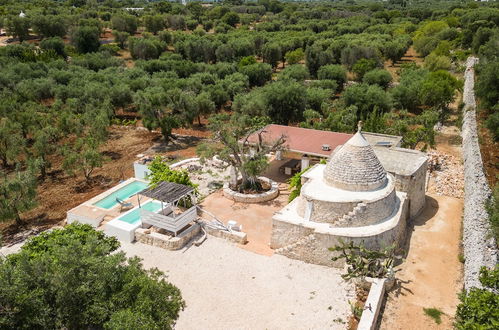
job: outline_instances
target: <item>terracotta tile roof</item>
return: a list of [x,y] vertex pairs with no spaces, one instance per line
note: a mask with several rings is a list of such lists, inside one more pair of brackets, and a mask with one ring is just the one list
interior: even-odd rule
[[[271,124],[263,128],[264,132],[262,135],[265,143],[270,143],[276,140],[283,134],[286,138],[285,146],[289,151],[320,156],[329,156],[336,147],[343,144],[351,138],[354,134],[341,133],[329,131],[325,131],[295,127]],[[249,141],[255,143],[257,140],[257,134],[255,133],[249,137]],[[330,150],[322,150],[322,145],[329,145]]]

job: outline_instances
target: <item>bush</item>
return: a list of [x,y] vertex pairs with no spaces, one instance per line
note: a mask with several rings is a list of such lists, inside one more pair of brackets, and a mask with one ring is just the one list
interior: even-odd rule
[[[494,188],[493,193],[490,199],[486,205],[486,207],[488,214],[492,232],[496,240],[496,244],[499,244],[499,184],[496,184]],[[497,117],[499,116],[494,116]],[[499,122],[499,117],[498,120]]]
[[[144,270],[138,258],[127,259],[123,252],[115,252],[119,245],[117,239],[108,237],[88,225],[72,224],[63,229],[57,229],[31,239],[22,247],[21,252],[0,259],[0,293],[3,308],[0,312],[0,328],[13,329],[55,329],[59,328],[72,329],[116,329],[123,325],[125,319],[128,326],[139,323],[149,329],[171,329],[185,305],[179,289],[164,280],[164,274],[156,269]],[[132,314],[134,321],[130,320]]]
[[271,80],[272,76],[272,69],[270,65],[265,63],[254,63],[256,64],[247,65],[240,68],[239,72],[248,76],[250,85],[253,86],[263,86],[266,82]]
[[445,56],[440,56],[434,53],[432,53],[426,57],[424,63],[424,67],[431,71],[446,70],[450,69],[451,65],[451,61],[449,57]]
[[456,321],[455,325],[457,329],[496,329],[499,324],[499,294],[497,293],[499,288],[499,266],[496,266],[494,270],[489,270],[484,267],[481,268],[479,280],[485,288],[472,288],[468,291],[463,291],[459,296],[461,303],[457,306],[456,317]]
[[[95,249],[93,252],[99,255],[106,255],[118,249],[120,245],[119,241],[115,238],[106,236],[103,232],[94,230],[90,225],[75,223],[69,225],[62,229],[56,229],[44,232],[27,240],[26,244],[23,245],[22,250],[29,255],[30,258],[35,258],[40,257],[46,253],[52,254],[59,246],[67,246],[77,242],[80,244],[84,245],[91,242],[95,242]],[[18,256],[14,255],[14,259]]]
[[326,66],[321,66],[318,71],[317,74],[318,79],[323,80],[333,80],[337,82],[340,87],[340,91],[341,90],[343,85],[346,81],[347,80],[346,71],[341,65],[324,65]]
[[50,38],[42,40],[40,44],[40,48],[44,50],[52,50],[60,56],[64,57],[66,56],[65,47],[64,41],[59,37],[52,37],[54,38]]
[[221,18],[222,22],[223,22],[228,25],[234,27],[240,22],[240,19],[238,14],[234,12],[228,12]]
[[363,58],[359,60],[353,65],[352,70],[356,75],[358,80],[362,81],[364,75],[368,72],[375,69],[377,66],[376,60],[372,59],[367,59]]
[[117,55],[121,48],[116,44],[105,44],[100,47],[100,51],[109,53],[111,55],[115,56]]
[[392,80],[392,78],[391,74],[387,71],[383,69],[375,69],[366,73],[363,78],[363,82],[368,84],[371,85],[378,85],[384,89],[388,88],[388,87]]
[[307,68],[306,67],[299,64],[295,64],[290,66],[289,66],[282,71],[279,75],[280,80],[281,79],[293,79],[297,81],[304,81],[304,80],[309,78],[309,72]]
[[81,26],[74,31],[72,35],[72,41],[78,52],[83,53],[95,52],[99,49],[100,45],[99,37],[100,33],[99,29],[94,26]]
[[151,172],[147,179],[150,181],[150,186],[154,186],[163,181],[172,182],[189,186],[197,189],[197,185],[190,180],[188,172],[183,170],[172,170],[163,160],[160,156],[156,156],[153,161],[149,164],[148,168]]
[[129,46],[131,54],[134,59],[141,59],[146,60],[159,58],[159,57],[165,48],[165,44],[156,39],[148,38],[129,38]]

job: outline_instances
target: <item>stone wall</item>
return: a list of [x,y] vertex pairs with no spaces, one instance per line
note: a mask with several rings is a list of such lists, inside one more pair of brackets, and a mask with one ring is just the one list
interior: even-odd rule
[[275,249],[276,253],[284,255],[290,258],[304,261],[310,263],[341,268],[344,264],[344,260],[339,260],[334,263],[331,259],[335,254],[327,249],[336,245],[342,241],[347,243],[351,241],[358,245],[362,244],[370,249],[378,249],[386,247],[394,243],[400,247],[404,244],[406,232],[406,220],[408,216],[408,201],[404,193],[399,193],[400,203],[400,207],[393,221],[390,225],[386,223],[364,227],[348,228],[337,228],[319,229],[316,225],[325,225],[312,222],[304,222],[298,223],[290,221],[281,220],[274,218],[273,223],[271,242],[271,248]]
[[157,232],[153,232],[149,229],[141,228],[137,228],[135,232],[135,237],[136,241],[141,243],[159,247],[164,249],[171,250],[178,250],[182,248],[192,239],[200,232],[201,228],[199,224],[192,224],[189,228],[185,230],[180,234],[176,236],[172,236],[163,234]]
[[[381,190],[379,196],[370,200],[359,200],[351,202],[332,202],[317,200],[312,201],[313,205],[310,220],[323,223],[330,223],[336,227],[357,227],[364,226],[381,222],[391,214],[397,205],[396,201],[395,180],[389,173],[390,177],[386,184],[389,185]],[[306,194],[302,193],[298,198],[297,212],[301,217],[305,217],[308,202]],[[364,205],[361,210],[355,210],[360,202]],[[352,218],[347,221],[344,216],[350,214]]]
[[260,203],[272,200],[276,198],[279,194],[279,188],[278,183],[273,181],[268,178],[262,177],[258,177],[259,180],[269,183],[271,187],[270,190],[257,194],[246,194],[240,193],[231,189],[229,182],[225,182],[223,189],[223,195],[227,198],[236,202],[247,203]]
[[412,175],[408,176],[394,173],[392,173],[395,177],[397,191],[406,192],[409,200],[410,200],[409,211],[409,215],[411,219],[416,217],[421,212],[425,205],[427,165],[427,161],[425,161],[423,165]]
[[230,241],[231,242],[239,244],[246,244],[247,242],[247,234],[243,232],[221,230],[212,228],[208,226],[205,226],[204,228],[207,234]]
[[462,131],[462,148],[464,163],[465,198],[464,203],[463,234],[463,247],[465,260],[464,269],[464,282],[466,290],[472,287],[481,287],[478,277],[481,266],[494,267],[498,261],[498,253],[495,240],[490,234],[490,226],[485,204],[490,196],[490,189],[484,171],[480,150],[476,118],[476,106],[474,94],[474,71],[473,67],[478,59],[470,56],[467,61],[467,68],[465,72],[465,81],[463,95],[463,100],[465,104]]

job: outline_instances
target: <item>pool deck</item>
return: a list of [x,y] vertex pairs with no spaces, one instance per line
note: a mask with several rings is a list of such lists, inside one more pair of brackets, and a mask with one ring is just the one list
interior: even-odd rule
[[[77,221],[89,224],[97,228],[103,226],[106,222],[119,216],[132,209],[133,208],[126,208],[121,211],[120,205],[118,204],[108,210],[94,205],[93,204],[97,202],[134,181],[147,182],[136,178],[130,178],[125,181],[81,204],[72,209],[67,212],[67,222],[70,223]],[[138,206],[138,197],[134,195],[125,200],[125,202],[130,202],[134,207]],[[151,199],[142,195],[141,200],[141,204],[146,202]]]

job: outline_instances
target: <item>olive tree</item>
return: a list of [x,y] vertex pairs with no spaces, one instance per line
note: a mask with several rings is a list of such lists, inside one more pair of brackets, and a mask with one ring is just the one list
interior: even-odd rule
[[98,50],[100,46],[99,35],[100,37],[100,32],[98,28],[94,26],[82,26],[75,29],[72,34],[72,41],[73,45],[77,48],[78,52],[83,53],[87,53],[94,52]]
[[[241,191],[249,189],[252,190],[261,191],[262,187],[257,178],[268,166],[268,161],[267,154],[274,151],[282,150],[286,139],[283,135],[274,141],[265,141],[265,131],[260,129],[267,123],[262,118],[243,115],[218,114],[210,117],[209,122],[209,128],[213,134],[212,138],[216,143],[207,143],[203,144],[198,148],[198,152],[202,158],[206,158],[216,156],[227,164],[231,165],[236,171],[237,176],[241,175],[241,182],[238,187],[232,187]],[[250,140],[250,135],[254,135],[254,139]]]
[[22,224],[21,213],[29,210],[36,206],[36,189],[37,185],[36,178],[33,172],[29,170],[25,171],[21,171],[17,169],[13,174],[8,174],[2,171],[0,173],[0,221],[8,221],[14,219],[18,225]]
[[87,183],[91,181],[93,171],[97,168],[102,166],[103,161],[103,157],[98,148],[98,141],[91,137],[86,137],[82,138],[78,138],[73,146],[67,146],[63,151],[64,160],[63,161],[63,169],[69,174],[73,174],[77,171],[81,171]]

